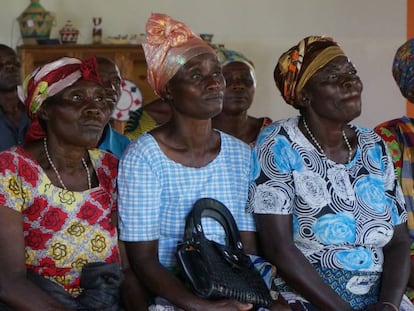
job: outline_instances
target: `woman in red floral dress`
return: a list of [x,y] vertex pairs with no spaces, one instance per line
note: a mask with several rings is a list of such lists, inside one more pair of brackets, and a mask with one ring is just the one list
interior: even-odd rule
[[[118,243],[116,221],[117,212],[116,193],[117,159],[109,153],[95,149],[114,107],[114,102],[106,97],[105,89],[97,73],[95,58],[86,61],[66,57],[45,65],[28,76],[19,92],[32,121],[24,147],[15,146],[0,154],[0,310],[123,310],[120,306],[121,296],[125,298],[124,307],[131,310],[144,310],[137,281],[128,272],[128,267],[124,264],[125,279],[121,269],[120,249]],[[124,295],[119,288],[127,289],[130,293]]]

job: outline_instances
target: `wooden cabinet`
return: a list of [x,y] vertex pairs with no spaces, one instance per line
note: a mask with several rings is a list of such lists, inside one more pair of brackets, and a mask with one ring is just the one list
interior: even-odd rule
[[[22,66],[22,73],[23,79],[37,67],[53,60],[65,56],[84,58],[88,58],[94,56],[101,56],[110,58],[117,64],[120,69],[122,77],[134,82],[140,89],[142,93],[144,104],[156,98],[156,96],[146,80],[147,68],[143,50],[141,45],[102,44],[64,44],[60,45],[22,45],[17,47],[17,52],[20,58]],[[123,124],[118,124],[115,126],[118,131],[123,132]]]

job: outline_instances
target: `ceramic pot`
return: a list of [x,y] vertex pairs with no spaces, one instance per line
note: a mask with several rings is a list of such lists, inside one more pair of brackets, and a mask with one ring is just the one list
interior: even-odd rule
[[65,44],[67,43],[76,44],[78,39],[79,31],[77,28],[75,28],[70,20],[69,19],[63,27],[59,32],[61,40],[61,42]]

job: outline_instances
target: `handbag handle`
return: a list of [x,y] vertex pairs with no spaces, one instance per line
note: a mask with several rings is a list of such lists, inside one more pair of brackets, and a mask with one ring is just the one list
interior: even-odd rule
[[243,250],[243,246],[237,225],[231,213],[225,205],[216,199],[210,198],[201,198],[194,203],[192,211],[189,214],[186,221],[185,230],[185,239],[191,239],[193,233],[193,229],[195,229],[197,234],[203,234],[203,229],[201,221],[202,217],[210,217],[217,221],[224,228],[226,235],[226,246],[231,249]]

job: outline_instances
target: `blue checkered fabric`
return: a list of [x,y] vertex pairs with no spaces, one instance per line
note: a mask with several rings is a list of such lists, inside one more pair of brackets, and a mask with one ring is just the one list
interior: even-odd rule
[[[185,224],[185,218],[197,199],[207,197],[219,200],[232,212],[240,231],[255,231],[253,215],[246,213],[246,205],[250,171],[251,151],[248,145],[220,131],[221,139],[221,151],[213,161],[201,168],[186,167],[169,159],[161,150],[152,135],[147,133],[141,136],[128,147],[120,162],[118,179],[119,197],[118,205],[119,215],[120,239],[126,241],[149,241],[158,240],[159,246],[159,259],[161,264],[168,268],[175,267],[175,250],[178,241],[182,240]],[[208,217],[202,222],[207,237],[224,244],[224,231],[220,225]]]

